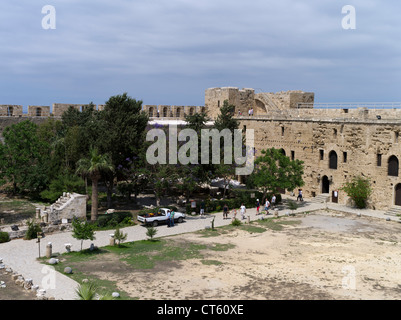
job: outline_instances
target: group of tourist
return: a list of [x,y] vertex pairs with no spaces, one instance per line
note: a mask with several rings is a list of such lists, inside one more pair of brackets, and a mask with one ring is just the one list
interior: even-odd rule
[[[264,210],[267,214],[269,214],[269,210],[272,206],[274,209],[276,202],[276,197],[273,193],[272,199],[271,197],[271,202],[266,198]],[[246,219],[246,208],[244,204],[242,204],[240,208],[241,218],[242,220]],[[223,219],[228,219],[229,211],[227,204],[225,204],[223,208]],[[260,203],[259,199],[257,199],[256,206],[256,214],[258,215],[263,212],[260,212]],[[234,219],[236,219],[237,211],[238,210],[234,208],[231,212],[232,215]],[[205,213],[201,213],[201,215],[203,214]]]
[[[276,197],[274,193],[271,199],[271,203],[266,197],[265,203],[264,210],[266,213],[267,214],[269,214],[269,210],[272,206],[274,209],[276,202]],[[261,213],[260,210],[260,203],[258,198],[257,200],[256,206],[257,208],[257,215]]]

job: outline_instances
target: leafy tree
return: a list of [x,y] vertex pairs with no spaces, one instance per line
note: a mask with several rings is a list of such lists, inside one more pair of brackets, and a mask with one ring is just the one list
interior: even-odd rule
[[49,172],[49,159],[50,147],[49,143],[40,139],[38,133],[38,126],[29,120],[26,120],[19,123],[6,127],[3,133],[4,140],[4,144],[0,144],[0,173],[3,183],[11,183],[13,195],[19,192],[26,192],[32,194],[37,194],[45,188],[48,182]]
[[303,172],[303,161],[297,160],[291,160],[279,150],[274,148],[261,151],[262,155],[256,158],[255,163],[255,168],[250,178],[254,186],[263,190],[263,198],[265,198],[268,190],[276,194],[279,188],[291,190],[304,185],[304,182],[302,178]]
[[92,242],[95,238],[94,234],[95,234],[94,230],[94,226],[89,223],[86,221],[81,221],[75,217],[73,218],[72,225],[73,229],[72,236],[77,239],[82,241],[81,242],[81,252],[84,239],[85,240],[92,240]]
[[81,111],[71,107],[62,115],[62,126],[60,138],[57,142],[59,145],[64,147],[65,159],[65,166],[73,171],[76,167],[76,163],[82,158],[88,156],[90,148],[98,146],[98,142],[101,136],[99,133],[102,130],[100,120],[100,113],[95,108],[94,104],[92,102]]
[[101,177],[102,172],[113,171],[114,169],[110,158],[108,154],[99,154],[97,149],[94,148],[90,150],[90,154],[89,158],[83,158],[78,161],[77,166],[77,174],[82,174],[87,176],[91,179],[92,183],[92,194],[91,217],[91,221],[96,221],[98,214],[98,183]]
[[[186,128],[193,129],[197,133],[198,141],[198,165],[194,165],[189,167],[191,175],[195,180],[198,185],[209,182],[213,174],[213,165],[210,160],[208,164],[202,164],[201,157],[202,154],[201,149],[201,130],[207,128],[206,124],[210,119],[205,111],[200,112],[202,113],[198,113],[191,115],[184,116],[187,123]],[[188,174],[188,170],[182,170],[182,175],[179,176],[184,179]],[[211,155],[210,151],[208,155]]]
[[38,233],[42,232],[42,229],[41,229],[39,224],[37,223],[32,219],[27,221],[28,228],[24,237],[25,241],[26,240],[36,239]]
[[50,117],[38,126],[38,136],[40,140],[43,143],[49,146],[49,149],[43,151],[49,151],[46,155],[48,166],[48,181],[51,181],[55,179],[59,176],[60,172],[65,172],[66,167],[65,158],[65,150],[64,145],[58,142],[62,141],[63,130],[63,126],[61,120],[56,120]]
[[358,175],[353,177],[351,181],[345,183],[341,189],[354,201],[355,205],[359,208],[366,208],[367,201],[372,192],[372,189],[369,178]]
[[40,196],[44,199],[48,200],[50,202],[54,202],[65,192],[72,192],[83,193],[87,191],[85,188],[85,184],[82,178],[76,176],[71,174],[61,174],[51,181],[48,188],[40,193]]
[[127,238],[127,234],[125,234],[121,231],[119,230],[121,229],[117,228],[114,234],[114,239],[118,241],[118,246],[120,247],[121,242],[125,241]]
[[117,169],[114,171],[109,171],[106,181],[107,191],[107,197],[108,207],[111,206],[113,188],[115,179],[125,179],[124,174],[124,170],[130,167],[129,163],[125,160],[138,157],[144,152],[145,130],[149,119],[147,114],[142,111],[142,101],[138,101],[128,96],[126,92],[123,94],[110,97],[106,103],[104,110],[100,112],[101,135],[99,135],[99,151],[110,154],[111,164]]
[[[232,146],[234,146],[234,130],[238,129],[240,124],[238,120],[234,118],[234,114],[235,106],[229,104],[228,100],[225,100],[222,107],[220,109],[220,113],[217,118],[214,124],[214,127],[221,132],[221,131],[227,129],[231,131],[232,137]],[[224,188],[223,195],[223,199],[225,199],[227,189],[229,185],[230,179],[235,176],[235,171],[236,165],[234,159],[233,147],[231,153],[232,160],[232,164],[227,164],[221,163],[215,166],[214,170],[215,176],[223,179],[223,184]],[[223,138],[221,138],[220,145],[221,154],[220,158],[222,162],[224,151],[224,144]]]

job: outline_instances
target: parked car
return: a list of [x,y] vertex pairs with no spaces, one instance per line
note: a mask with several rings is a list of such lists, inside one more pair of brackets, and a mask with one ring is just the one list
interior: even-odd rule
[[[171,209],[165,208],[161,208],[155,213],[149,213],[141,215],[138,215],[137,219],[141,222],[146,225],[151,225],[154,227],[160,224],[167,223],[167,212]],[[179,223],[183,222],[186,216],[184,213],[174,211],[174,221]]]

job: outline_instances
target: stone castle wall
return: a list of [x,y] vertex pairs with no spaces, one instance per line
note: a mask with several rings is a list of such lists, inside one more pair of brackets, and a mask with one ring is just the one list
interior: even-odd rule
[[[388,175],[388,163],[391,155],[401,159],[401,142],[398,138],[401,127],[401,120],[395,120],[391,122],[383,122],[377,119],[369,122],[334,120],[321,120],[302,118],[296,120],[292,119],[247,119],[241,120],[241,126],[255,130],[255,139],[256,157],[260,155],[262,149],[273,148],[282,149],[288,157],[304,161],[304,196],[311,197],[323,193],[323,179],[325,175],[330,182],[328,191],[331,195],[332,191],[339,191],[339,203],[346,204],[350,202],[345,193],[339,190],[345,182],[354,176],[361,175],[370,178],[374,191],[371,197],[370,207],[382,210],[386,210],[395,204],[395,186],[401,182],[401,177]],[[337,169],[330,169],[330,152],[335,152],[337,156]],[[378,155],[381,155],[381,164],[378,166]]]

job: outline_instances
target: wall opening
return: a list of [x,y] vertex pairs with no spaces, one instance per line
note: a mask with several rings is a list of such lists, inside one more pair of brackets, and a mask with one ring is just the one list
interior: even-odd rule
[[330,184],[329,180],[327,176],[323,176],[322,181],[322,193],[329,193],[330,189],[329,191],[330,187],[329,189]]
[[336,152],[335,151],[331,151],[329,154],[329,168],[332,169],[337,169],[338,161],[338,157]]
[[393,156],[390,157],[388,163],[388,176],[398,176],[399,166],[399,162],[397,157],[393,155]]
[[395,186],[395,205],[400,206],[401,206],[401,183],[400,183]]

